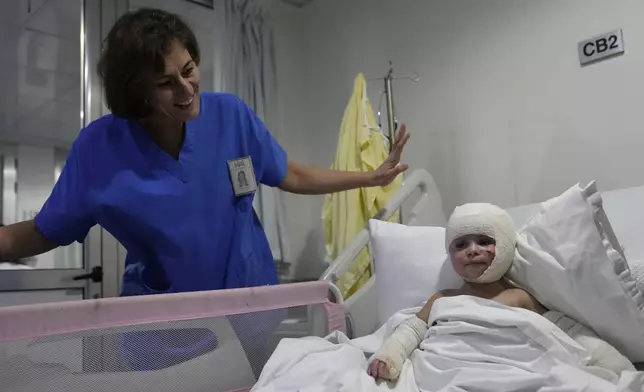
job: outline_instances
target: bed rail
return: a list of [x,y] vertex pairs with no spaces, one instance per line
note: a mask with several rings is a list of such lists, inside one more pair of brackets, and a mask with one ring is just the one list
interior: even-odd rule
[[[446,226],[446,221],[442,204],[442,199],[432,176],[426,170],[416,170],[406,177],[400,189],[389,201],[372,219],[386,220],[390,219],[396,211],[400,209],[401,205],[411,197],[416,190],[420,190],[420,196],[411,209],[403,224],[409,225],[424,224],[440,226]],[[352,338],[366,335],[374,331],[377,326],[377,305],[374,288],[375,282],[375,272],[370,280],[355,293],[345,301],[346,313],[346,327],[348,336]],[[367,225],[326,270],[320,279],[336,284],[338,280],[347,270],[350,264],[365,247],[369,245],[371,238]],[[376,271],[372,263],[372,271]]]
[[[384,220],[390,219],[401,206],[416,190],[420,190],[420,198],[411,209],[404,224],[413,226],[418,220],[422,211],[426,213],[431,225],[445,226],[446,222],[442,205],[442,200],[432,176],[426,170],[414,170],[404,181],[400,189],[389,201],[385,206],[377,212],[373,219]],[[370,236],[367,225],[351,243],[332,263],[322,275],[321,279],[336,283],[339,277],[345,273],[351,263],[370,242]]]

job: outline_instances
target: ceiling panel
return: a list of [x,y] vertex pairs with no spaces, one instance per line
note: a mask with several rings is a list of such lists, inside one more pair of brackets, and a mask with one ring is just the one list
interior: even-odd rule
[[71,143],[78,134],[80,129],[80,114],[79,109],[57,103],[44,106],[42,116],[33,116],[28,118],[24,118],[14,124],[13,129],[15,133],[36,138],[40,140],[54,140],[64,142],[64,144]]
[[[70,144],[78,134],[80,125],[80,0],[9,0],[0,2],[0,60],[0,141],[31,143],[54,143],[59,146]],[[183,16],[194,29],[202,46],[203,56],[202,70],[205,85],[212,84],[208,77],[212,72],[213,52],[209,42],[214,33],[214,11],[186,1],[174,0],[129,0],[132,8],[148,6],[168,9]]]
[[21,67],[9,66],[5,64],[0,64],[0,81],[2,81],[2,96],[6,97],[8,102],[9,100],[21,106],[20,114],[32,107],[38,106],[38,102],[51,100],[62,99],[68,102],[73,98],[73,102],[80,103],[80,77],[73,75],[44,71]]
[[68,92],[64,92],[58,95],[57,99],[64,102],[73,103],[80,107],[81,97],[80,84],[80,80],[77,80],[69,85]]
[[24,25],[29,19],[35,15],[42,6],[50,0],[6,0],[1,3],[0,21],[3,25],[10,24],[8,25],[20,26]]
[[55,122],[75,123],[76,127],[80,126],[80,109],[78,103],[72,102],[65,102],[61,100],[49,100],[47,101],[39,101],[38,104],[31,105],[30,111],[26,111],[22,114],[18,114],[14,119],[14,126],[29,121],[30,119],[37,118],[43,120]]
[[54,71],[66,74],[79,74],[80,70],[80,43],[61,38],[25,28],[15,28],[3,30],[3,49],[0,53],[0,62],[10,64],[47,71]]
[[[0,5],[0,29],[8,25],[20,25],[20,20],[19,22],[20,14],[20,7],[21,5],[19,1],[6,1]],[[0,34],[0,40],[2,37]]]
[[79,133],[80,120],[80,0],[13,0],[0,2],[0,44],[3,49],[0,56],[0,140],[27,143],[54,143],[59,146],[70,144]]
[[24,25],[26,28],[42,32],[57,37],[67,39],[74,42],[79,46],[80,34],[80,1],[68,0],[48,0],[38,9]]
[[[17,119],[14,126],[21,127],[34,121],[43,121],[51,125],[43,130],[49,135],[54,134],[58,137],[63,137],[70,134],[70,130],[68,128],[72,127],[71,134],[76,134],[81,123],[79,107],[73,104],[56,100],[44,103],[38,110],[38,116],[27,116]],[[54,124],[65,125],[65,129],[51,129]]]
[[311,3],[314,0],[281,0],[284,2],[290,5],[295,6],[299,8],[303,7]]

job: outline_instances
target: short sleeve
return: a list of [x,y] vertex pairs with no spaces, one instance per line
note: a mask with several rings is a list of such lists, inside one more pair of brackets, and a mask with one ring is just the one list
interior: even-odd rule
[[63,170],[49,197],[35,218],[36,225],[46,239],[61,246],[68,245],[75,241],[83,242],[89,231],[95,223],[90,212],[88,197],[88,185],[83,176],[79,162],[78,152],[75,145],[70,152]]
[[253,135],[257,143],[257,155],[260,159],[259,166],[261,169],[259,178],[259,182],[265,185],[275,187],[280,185],[283,181],[286,175],[287,167],[287,154],[277,141],[271,134],[264,123],[251,108],[244,104],[250,119]]

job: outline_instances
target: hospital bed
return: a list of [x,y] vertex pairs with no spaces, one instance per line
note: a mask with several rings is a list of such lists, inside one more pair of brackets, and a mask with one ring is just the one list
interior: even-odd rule
[[[344,332],[351,337],[367,336],[378,328],[375,282],[377,274],[353,296],[343,301],[334,283],[351,261],[370,241],[369,232],[365,228],[318,281],[257,288],[80,301],[0,308],[0,392],[34,392],[44,390],[54,392],[111,392],[118,390],[133,392],[198,391],[218,392],[247,391],[255,384],[259,373],[281,339],[286,337],[325,336],[334,331]],[[375,218],[388,219],[402,204],[407,224],[444,226],[446,222],[442,200],[431,175],[424,171],[415,171],[407,177],[401,190]],[[644,258],[644,245],[636,233],[644,233],[644,210],[636,207],[644,197],[644,186],[603,193],[605,208],[629,258]],[[510,209],[519,226],[537,209],[537,204]]]
[[112,392],[117,391],[140,392],[209,392],[248,391],[255,383],[264,364],[281,339],[286,337],[325,336],[334,331],[345,331],[344,309],[339,291],[334,285],[324,281],[309,282],[241,289],[65,302],[0,308],[0,392],[82,392]]
[[[644,261],[644,242],[641,237],[644,232],[644,186],[640,186],[604,192],[600,192],[603,200],[604,211],[610,218],[611,231],[607,234],[611,243],[619,243],[624,250],[628,260]],[[412,201],[405,224],[410,226],[423,225],[445,227],[446,219],[441,196],[431,175],[423,170],[417,170],[406,178],[400,190],[374,218],[388,221],[404,202]],[[345,301],[347,332],[352,339],[372,334],[379,326],[375,283],[378,274],[372,257],[371,267],[374,274],[363,287]],[[365,228],[326,270],[320,279],[335,283],[345,273],[351,262],[364,248],[369,246],[371,239],[368,228]],[[512,207],[507,210],[515,221],[517,227],[523,226],[531,216],[537,212],[540,207],[540,203]],[[634,275],[639,275],[639,281],[644,283],[644,268],[632,271]],[[644,362],[635,364],[638,369],[644,370]],[[644,291],[644,284],[639,288]]]

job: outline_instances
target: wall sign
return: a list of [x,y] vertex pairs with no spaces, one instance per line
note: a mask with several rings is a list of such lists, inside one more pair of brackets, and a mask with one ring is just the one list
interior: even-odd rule
[[578,44],[578,50],[580,65],[586,65],[625,53],[622,34],[622,30],[618,29],[580,42]]

